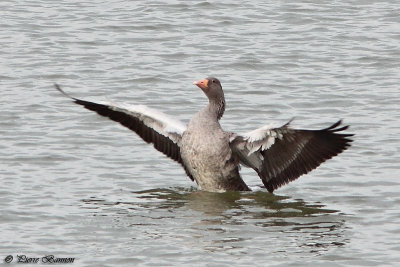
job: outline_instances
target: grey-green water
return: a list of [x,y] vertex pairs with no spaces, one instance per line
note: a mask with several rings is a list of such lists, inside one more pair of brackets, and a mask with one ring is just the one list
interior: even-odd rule
[[[0,3],[0,261],[8,255],[16,256],[41,257],[52,254],[58,257],[74,257],[76,266],[180,266],[251,266],[390,266],[400,262],[400,180],[400,108],[400,2],[394,1],[173,1],[6,1]],[[58,82],[68,92],[78,97],[101,100],[106,99],[148,105],[186,121],[206,103],[206,97],[191,82],[213,74],[222,81],[228,106],[221,125],[229,131],[245,132],[270,123],[282,124],[294,116],[293,126],[304,128],[322,128],[342,117],[356,135],[352,148],[307,175],[271,194],[258,187],[261,183],[256,174],[247,168],[242,170],[243,178],[256,192],[216,194],[198,191],[179,165],[166,158],[126,129],[77,106],[54,90],[53,83]]]

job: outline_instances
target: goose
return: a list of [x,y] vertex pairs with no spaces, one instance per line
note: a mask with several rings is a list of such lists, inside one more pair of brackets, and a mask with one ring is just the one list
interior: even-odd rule
[[239,134],[223,130],[219,122],[224,113],[226,105],[221,83],[216,77],[209,77],[193,83],[205,93],[208,99],[208,105],[195,114],[187,125],[158,111],[143,105],[116,104],[108,102],[92,102],[73,97],[64,92],[59,85],[55,84],[56,89],[79,105],[100,115],[117,122],[133,131],[142,138],[145,142],[153,144],[154,148],[181,165],[190,179],[195,182],[201,190],[213,192],[238,191],[252,191],[240,176],[240,166],[250,167],[257,173],[266,189],[271,193],[278,188],[294,180],[316,168],[322,163],[347,149],[351,144],[353,134],[343,133],[349,126],[343,126],[341,120],[324,129],[314,130],[295,129],[290,126],[290,121],[280,127],[274,127],[264,126],[244,134]]

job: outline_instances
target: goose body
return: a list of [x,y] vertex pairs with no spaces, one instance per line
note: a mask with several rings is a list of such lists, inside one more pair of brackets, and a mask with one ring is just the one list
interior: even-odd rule
[[229,143],[229,135],[223,131],[218,121],[214,119],[214,114],[209,109],[209,105],[193,117],[189,123],[187,130],[183,133],[181,143],[181,154],[183,161],[201,189],[208,191],[224,191],[229,190],[242,191],[246,191],[250,190],[242,179],[239,173],[239,161],[232,153]]

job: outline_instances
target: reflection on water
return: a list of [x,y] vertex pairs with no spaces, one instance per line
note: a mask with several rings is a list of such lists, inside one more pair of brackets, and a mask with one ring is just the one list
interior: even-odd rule
[[252,192],[230,192],[218,193],[194,190],[192,189],[188,191],[179,187],[177,190],[167,189],[157,189],[135,192],[140,199],[159,200],[163,200],[164,207],[174,207],[185,206],[191,209],[202,212],[207,215],[212,215],[216,216],[225,214],[231,210],[235,210],[235,214],[250,213],[258,218],[279,217],[302,217],[310,215],[332,213],[338,212],[335,210],[324,209],[324,205],[308,204],[301,199],[294,200],[287,196],[282,196],[268,193],[264,191]]
[[[94,198],[82,200],[82,208],[92,210],[94,216],[110,216],[120,223],[124,220],[126,227],[144,227],[143,231],[147,234],[151,233],[159,238],[159,232],[167,231],[168,235],[179,236],[184,232],[189,233],[189,238],[195,240],[200,243],[203,249],[211,251],[229,249],[235,244],[235,248],[241,247],[245,248],[249,246],[248,242],[261,242],[256,239],[272,239],[276,242],[289,239],[292,246],[281,248],[284,252],[299,251],[319,252],[331,247],[344,246],[349,241],[343,236],[345,219],[337,210],[327,209],[323,204],[307,203],[300,199],[293,199],[287,196],[271,194],[265,191],[247,192],[235,192],[215,193],[200,191],[193,189],[174,188],[172,189],[155,189],[135,192],[131,192],[133,201],[125,202],[111,202]],[[265,236],[260,236],[260,229]],[[181,230],[182,224],[186,227]],[[232,227],[237,230],[233,231]]]
[[263,191],[253,192],[229,192],[219,193],[200,191],[193,188],[189,189],[179,188],[174,189],[154,189],[142,191],[132,192],[139,201],[137,202],[108,202],[104,200],[93,198],[81,200],[87,205],[83,206],[88,209],[97,209],[101,207],[116,206],[123,204],[142,207],[150,209],[154,208],[167,210],[185,207],[204,213],[205,215],[231,217],[235,215],[251,215],[255,218],[280,218],[305,217],[313,215],[335,213],[339,211],[327,209],[321,204],[308,204],[301,199],[294,200],[287,196],[282,196],[268,193]]

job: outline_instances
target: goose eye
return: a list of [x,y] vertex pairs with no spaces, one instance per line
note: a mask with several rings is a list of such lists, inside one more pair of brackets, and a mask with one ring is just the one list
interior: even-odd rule
[[217,81],[213,80],[212,79],[212,83],[215,83]]

